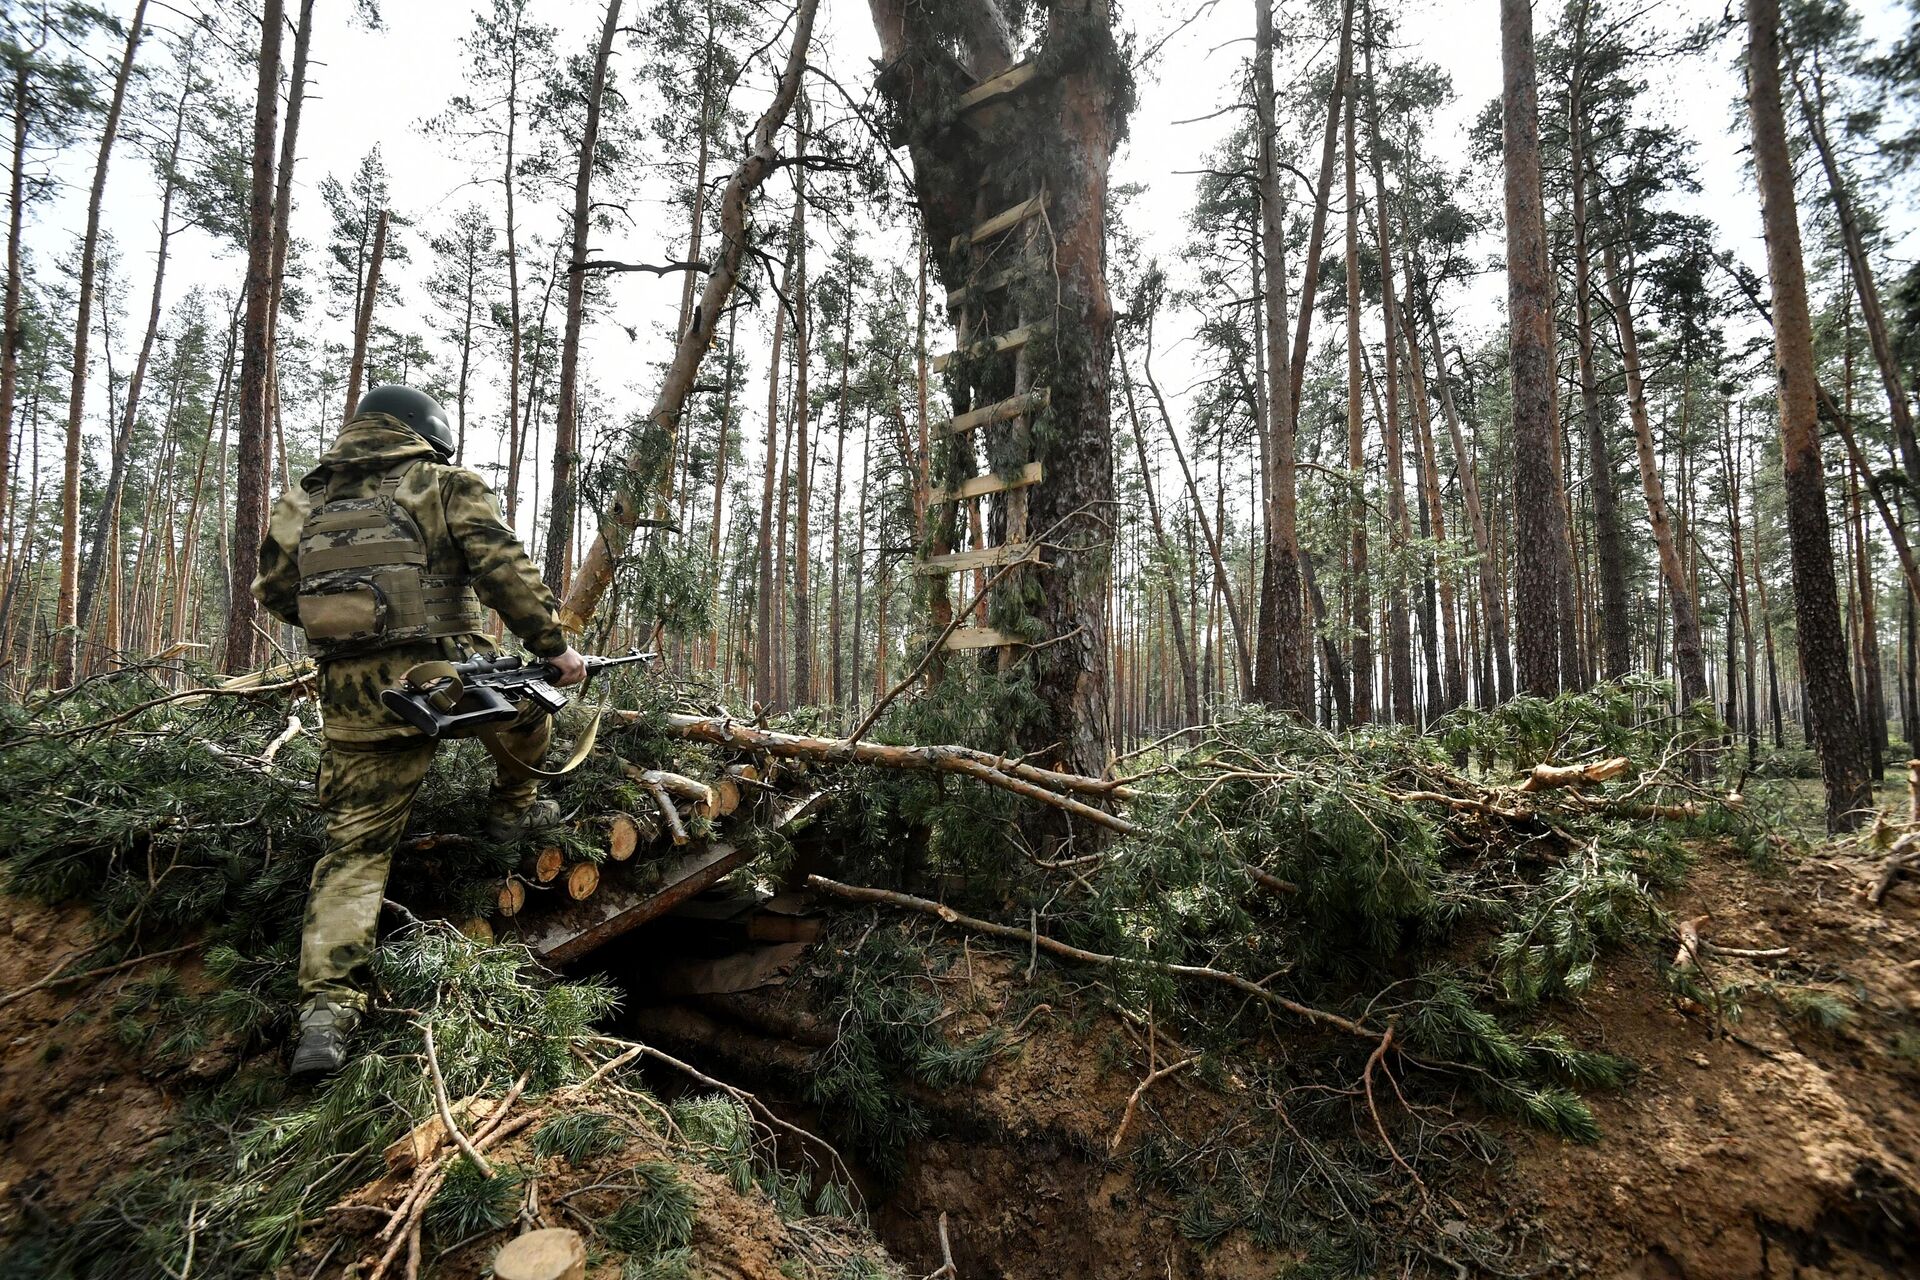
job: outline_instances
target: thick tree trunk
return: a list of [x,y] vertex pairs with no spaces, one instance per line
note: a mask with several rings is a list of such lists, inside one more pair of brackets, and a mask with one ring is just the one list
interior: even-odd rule
[[1748,101],[1757,184],[1761,194],[1772,300],[1787,521],[1792,563],[1797,644],[1810,721],[1816,728],[1826,790],[1828,830],[1836,832],[1857,828],[1872,802],[1865,750],[1846,664],[1846,647],[1839,614],[1817,421],[1814,351],[1789,147],[1781,98],[1778,0],[1746,0],[1748,35]]
[[55,621],[54,684],[63,687],[72,683],[75,675],[75,649],[84,624],[78,620],[79,518],[84,409],[88,375],[88,350],[101,213],[112,149],[117,137],[127,88],[143,33],[147,0],[139,0],[134,12],[107,109],[89,197],[78,282],[62,488],[61,548]]
[[[1255,0],[1256,30],[1254,88],[1258,138],[1258,174],[1266,349],[1267,442],[1269,517],[1267,521],[1255,697],[1311,720],[1311,675],[1305,660],[1299,556],[1295,426],[1297,416],[1292,397],[1292,361],[1288,340],[1286,273],[1284,263],[1284,217],[1276,134],[1273,66],[1274,42],[1271,0]],[[1310,276],[1317,265],[1309,259],[1305,267]]]
[[797,95],[819,0],[801,0],[795,17],[788,59],[769,105],[757,123],[750,144],[723,193],[720,208],[722,248],[710,272],[692,323],[681,334],[649,417],[669,445],[663,452],[650,445],[628,460],[626,483],[616,492],[601,527],[561,604],[561,621],[569,630],[580,632],[610,583],[615,556],[623,549],[639,519],[638,495],[630,491],[632,474],[651,456],[673,457],[682,413],[703,357],[712,344],[719,318],[737,283],[748,240],[747,205],[775,165],[774,142]]
[[596,48],[576,166],[570,233],[570,249],[556,412],[552,486],[544,576],[550,588],[563,593],[569,582],[577,505],[574,474],[579,448],[577,385],[581,336],[585,307],[587,244],[590,223],[593,162],[597,146],[601,104],[614,35],[617,30],[622,0],[609,0]]
[[1541,186],[1536,75],[1530,0],[1500,0],[1503,69],[1503,135],[1514,456],[1512,475],[1515,546],[1515,611],[1524,620],[1515,637],[1520,691],[1550,697],[1578,676],[1560,671],[1561,573],[1567,540],[1563,498],[1554,462],[1558,426],[1552,370],[1552,325],[1549,264]]

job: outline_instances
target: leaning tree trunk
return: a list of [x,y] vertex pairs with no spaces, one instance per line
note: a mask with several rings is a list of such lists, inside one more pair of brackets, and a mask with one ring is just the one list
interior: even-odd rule
[[250,591],[258,570],[259,544],[266,525],[269,427],[266,387],[272,289],[271,280],[274,138],[278,104],[278,77],[283,0],[265,0],[257,80],[248,221],[248,250],[239,406],[239,435],[224,666],[235,673],[254,666],[259,650],[257,631],[258,606]]
[[597,535],[561,603],[561,623],[576,633],[582,630],[611,581],[615,558],[623,551],[640,517],[640,499],[634,480],[650,458],[673,458],[681,417],[701,363],[716,334],[719,319],[737,283],[748,242],[748,204],[775,165],[774,142],[798,93],[819,0],[801,0],[795,19],[788,59],[769,105],[755,127],[750,144],[722,194],[720,208],[722,244],[690,324],[680,336],[648,419],[667,442],[664,450],[652,441],[631,455]]
[[[952,103],[969,83],[1005,69],[1011,59],[1007,21],[992,0],[960,0],[934,8],[901,0],[869,0],[885,60],[880,88],[902,119],[917,122],[909,137],[919,202],[948,287],[964,286],[966,259],[945,247],[969,228],[983,179],[992,198],[1009,203],[1030,197],[1040,176],[1049,192],[1053,279],[1029,292],[1050,332],[1031,354],[1032,384],[1050,386],[1049,430],[1034,441],[1046,478],[1028,492],[1026,524],[1042,545],[1042,570],[1026,572],[1013,605],[1027,614],[1043,639],[1020,660],[1040,709],[1019,727],[1021,740],[1073,769],[1104,769],[1109,739],[1107,613],[1114,518],[1112,445],[1109,418],[1112,309],[1104,277],[1107,172],[1125,101],[1126,59],[1114,40],[1109,0],[1058,0],[1049,11],[1037,74],[998,125],[979,134],[957,128],[937,104]],[[941,30],[962,32],[965,65],[956,67],[939,38]],[[1032,161],[1014,184],[992,164],[1014,154]]]
[[599,127],[601,100],[622,0],[609,0],[595,55],[577,161],[571,220],[571,237],[556,413],[552,487],[544,578],[553,589],[564,592],[570,572],[576,508],[574,469],[579,445],[577,384],[581,333],[584,321],[587,245],[591,207],[591,180]]
[[77,621],[79,534],[82,428],[88,371],[88,348],[102,204],[112,149],[118,132],[125,96],[143,29],[147,0],[139,0],[133,15],[104,123],[89,199],[78,284],[62,493],[61,543],[55,625],[58,630],[54,653],[56,686],[70,685],[75,675],[75,649],[80,628]]
[[1627,282],[1621,272],[1615,247],[1608,245],[1603,248],[1603,263],[1627,385],[1629,410],[1635,434],[1639,473],[1661,568],[1672,601],[1675,658],[1680,678],[1682,704],[1692,704],[1708,695],[1701,631],[1693,587],[1685,570],[1656,457]]
[[351,357],[343,422],[352,422],[362,393],[367,357],[385,250],[390,211],[384,208],[378,214],[356,326]]
[[0,525],[11,534],[12,446],[11,432],[18,377],[22,275],[21,251],[24,204],[24,169],[27,139],[30,88],[26,62],[22,60],[16,69],[14,91],[4,301],[0,303]]
[[1782,455],[1798,650],[1809,717],[1816,730],[1826,792],[1828,830],[1849,831],[1859,825],[1872,801],[1865,749],[1846,661],[1845,637],[1840,619],[1818,429],[1812,328],[1781,92],[1778,0],[1745,0],[1748,35],[1748,100],[1755,168],[1766,236],[1776,355]]
[[[1563,497],[1553,461],[1558,427],[1553,386],[1550,273],[1541,186],[1536,75],[1530,0],[1500,0],[1503,71],[1503,133],[1513,425],[1514,582],[1518,681],[1522,692],[1551,697],[1561,688],[1559,633],[1562,625],[1559,577],[1567,538]],[[1575,673],[1563,673],[1572,684]]]

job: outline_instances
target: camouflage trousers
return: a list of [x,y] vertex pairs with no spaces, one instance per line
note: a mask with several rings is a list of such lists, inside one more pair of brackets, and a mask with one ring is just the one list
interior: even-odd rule
[[[438,745],[431,739],[413,737],[369,742],[330,741],[319,774],[318,801],[328,815],[325,852],[314,868],[303,926],[298,983],[308,1003],[323,999],[359,1012],[366,1007],[363,985],[374,948],[377,923],[394,852],[406,828],[411,807]],[[500,732],[499,740],[516,758],[536,764],[546,752],[552,726],[547,716],[530,707]],[[535,803],[538,782],[497,775],[489,791],[489,815],[513,816]]]

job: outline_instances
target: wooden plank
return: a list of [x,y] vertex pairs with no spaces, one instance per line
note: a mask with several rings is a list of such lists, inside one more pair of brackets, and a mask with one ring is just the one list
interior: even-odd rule
[[955,489],[937,489],[930,492],[929,503],[937,504],[960,501],[1026,487],[1038,483],[1043,477],[1042,463],[1033,462],[1024,465],[1018,475],[1010,480],[993,473],[968,479]]
[[977,244],[1003,234],[1042,211],[1047,202],[1047,195],[1042,192],[980,223],[969,232],[954,237],[950,243],[950,252],[957,253],[970,245]]
[[655,862],[619,864],[622,872],[632,867],[645,878],[608,874],[607,881],[593,897],[526,922],[521,938],[538,957],[551,966],[565,965],[670,911],[712,885],[750,858],[748,851],[721,841]]
[[951,573],[980,568],[995,567],[1032,559],[1036,548],[1030,543],[1014,543],[1000,546],[965,551],[930,557],[915,563],[915,573],[928,576]]
[[1027,392],[953,417],[934,424],[933,429],[936,434],[961,434],[992,424],[1008,421],[1046,408],[1050,403],[1050,388],[1037,388]]
[[[1031,338],[1044,331],[1044,325],[1029,325],[1012,330],[975,344],[968,351],[975,355],[999,354],[1016,351],[1025,346]],[[958,353],[948,352],[936,356],[933,363],[934,373],[943,372]]]
[[962,94],[957,103],[957,109],[962,114],[1017,92],[1031,82],[1039,72],[1036,64],[1031,61],[1023,61],[984,81]]
[[947,293],[947,305],[950,311],[957,311],[966,303],[1006,288],[1024,276],[1044,269],[1047,264],[1043,259],[1027,255],[1009,266]]
[[962,626],[948,634],[942,646],[945,650],[960,651],[1021,645],[1026,643],[1018,637],[990,627]]

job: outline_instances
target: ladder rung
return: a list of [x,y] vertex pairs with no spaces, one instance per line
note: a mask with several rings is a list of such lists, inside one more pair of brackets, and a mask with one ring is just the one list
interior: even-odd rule
[[992,217],[973,228],[970,232],[954,237],[950,243],[950,251],[957,253],[972,244],[978,244],[1008,231],[1041,211],[1047,203],[1047,195],[1042,192]]
[[1044,260],[1028,257],[1012,265],[946,293],[948,310],[958,309],[963,303],[977,297],[983,297],[1010,286],[1020,278],[1045,266]]
[[1016,92],[1034,79],[1038,69],[1033,61],[1023,61],[984,81],[962,94],[957,103],[958,112],[963,113]]
[[915,564],[915,572],[920,575],[933,576],[959,572],[980,568],[994,568],[1031,559],[1036,548],[1033,543],[1013,543],[1001,546],[977,549],[930,557]]
[[1050,388],[1038,388],[1031,391],[958,415],[934,426],[935,434],[963,434],[987,425],[1008,421],[1026,414],[1038,412],[1050,404]]
[[[1027,325],[973,344],[969,350],[971,354],[982,356],[1016,351],[1025,345],[1036,334],[1044,331],[1044,325]],[[935,356],[932,367],[935,373],[943,372],[953,360],[957,353],[949,352]]]
[[1021,645],[1026,643],[1018,637],[991,627],[963,626],[946,635],[941,647],[946,650],[970,650]]
[[965,500],[1026,487],[1040,482],[1043,477],[1042,463],[1032,462],[1024,465],[1015,479],[1009,480],[994,473],[970,478],[954,489],[935,489],[929,495],[929,503],[940,504]]

